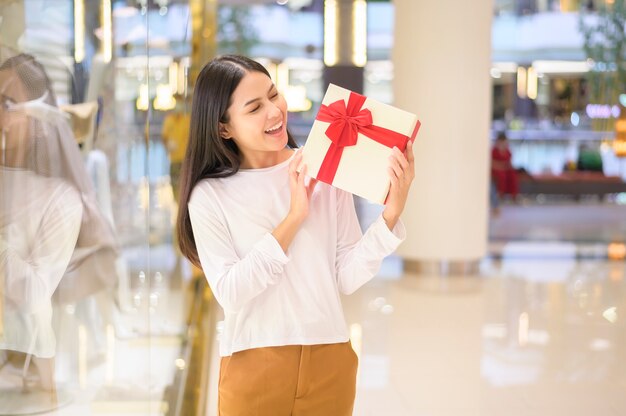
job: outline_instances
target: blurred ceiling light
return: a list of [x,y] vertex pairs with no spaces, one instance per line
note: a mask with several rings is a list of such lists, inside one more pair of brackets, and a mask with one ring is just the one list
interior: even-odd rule
[[288,86],[284,93],[286,101],[288,106],[288,110],[292,112],[302,112],[310,110],[312,107],[312,103],[306,96],[306,88],[300,85],[298,86]]
[[365,0],[354,0],[353,5],[353,20],[352,24],[353,30],[353,40],[352,63],[358,67],[363,67],[367,62],[367,4]]
[[616,322],[618,317],[617,312],[617,308],[615,307],[611,307],[607,309],[602,314],[605,319],[611,323],[615,323]]
[[585,109],[587,116],[593,119],[601,119],[618,118],[621,113],[619,106],[615,105],[612,106],[607,104],[587,104]]
[[520,346],[525,346],[528,344],[529,322],[529,316],[527,312],[523,312],[519,318],[518,341]]
[[614,152],[617,157],[626,157],[626,119],[621,118],[616,121],[614,126],[615,132],[615,138],[613,142],[613,148]]
[[586,61],[557,61],[539,60],[533,62],[532,65],[536,72],[541,73],[582,73],[589,72],[589,63]]
[[276,65],[276,87],[281,93],[285,93],[289,87],[289,67],[283,63],[279,63],[281,64]]
[[116,18],[127,18],[132,17],[138,14],[140,12],[134,7],[127,6],[123,6],[121,7],[117,7],[113,9],[112,15]]
[[537,99],[538,84],[537,73],[534,67],[529,67],[527,71],[527,78],[526,82],[527,86],[527,97],[533,100]]
[[490,74],[492,78],[498,79],[501,78],[502,74],[500,70],[498,68],[492,67],[490,70]]
[[172,61],[169,65],[168,73],[169,83],[169,87],[173,94],[181,93],[183,92],[178,90],[179,84],[179,72],[180,68],[178,62]]
[[176,104],[176,100],[173,96],[172,91],[169,84],[158,84],[157,87],[156,96],[153,102],[154,107],[156,110],[165,111],[170,110],[174,108]]
[[77,64],[83,61],[85,57],[85,19],[84,0],[75,0],[74,3],[74,57]]
[[112,58],[112,31],[111,0],[102,0],[101,13],[102,39],[102,51],[104,62],[110,62]]
[[622,260],[626,259],[626,244],[622,243],[611,243],[608,245],[607,254],[609,259],[612,260]]
[[139,90],[139,95],[136,101],[136,108],[139,110],[143,111],[147,111],[149,107],[149,94],[148,85],[146,84],[141,84]]
[[286,4],[287,2],[290,9],[294,10],[298,10],[304,7],[310,6],[313,2],[313,0],[289,0],[287,1],[289,2],[285,1]]
[[[143,212],[147,212],[150,206],[150,183],[148,178],[145,174],[139,178],[137,189],[137,198],[139,207]],[[139,298],[135,300],[137,307],[141,306],[142,302],[142,297],[141,293],[138,293],[134,296],[138,296]],[[139,278],[142,283],[146,281],[146,275],[144,271],[140,271]],[[145,125],[146,129],[149,126]]]
[[276,0],[276,3],[280,5],[284,5],[288,3],[289,0]]
[[337,64],[338,60],[338,49],[337,45],[338,29],[338,21],[337,23],[338,13],[337,0],[324,0],[324,63],[328,66],[333,66]]

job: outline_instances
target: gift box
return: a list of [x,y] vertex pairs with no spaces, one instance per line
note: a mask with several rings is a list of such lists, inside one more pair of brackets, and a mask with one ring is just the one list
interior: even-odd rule
[[420,122],[415,115],[332,84],[330,84],[303,149],[303,161],[307,166],[307,174],[319,180],[377,203],[384,204],[390,187],[388,168],[390,155],[394,146],[404,151],[409,140],[414,141],[420,126]]

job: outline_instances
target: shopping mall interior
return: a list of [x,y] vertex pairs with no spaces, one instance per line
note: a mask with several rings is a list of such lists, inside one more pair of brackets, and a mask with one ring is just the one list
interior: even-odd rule
[[[421,126],[414,143],[415,177],[402,219],[408,235],[395,253],[385,258],[377,276],[342,301],[352,346],[359,359],[354,416],[626,416],[626,6],[621,0],[5,0],[0,1],[0,78],[2,149],[0,164],[0,415],[116,416],[147,415],[189,416],[218,414],[219,347],[224,315],[202,272],[182,255],[174,231],[178,209],[179,179],[189,135],[190,112],[196,79],[204,64],[220,54],[249,55],[266,68],[289,107],[289,130],[300,147],[306,143],[330,82],[418,116]],[[377,220],[384,206],[355,195],[356,212],[363,231]]]

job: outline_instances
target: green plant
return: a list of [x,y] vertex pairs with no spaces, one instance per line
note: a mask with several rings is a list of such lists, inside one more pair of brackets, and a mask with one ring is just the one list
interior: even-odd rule
[[591,70],[588,74],[589,82],[589,98],[591,103],[619,104],[619,94],[626,94],[626,34],[625,30],[626,22],[626,5],[624,0],[612,0],[597,6],[597,11],[590,13],[580,12],[579,27],[584,39],[583,49],[592,66]]
[[233,53],[245,55],[250,55],[251,49],[259,43],[259,35],[253,24],[253,19],[250,6],[220,6],[218,14],[219,23],[218,26],[218,47],[220,53]]

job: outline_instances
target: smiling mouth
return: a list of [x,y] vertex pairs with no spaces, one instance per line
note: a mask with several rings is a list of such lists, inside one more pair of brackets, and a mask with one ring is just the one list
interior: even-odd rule
[[265,133],[269,134],[273,134],[278,132],[282,129],[283,125],[283,123],[282,121],[277,124],[269,129],[265,130]]

